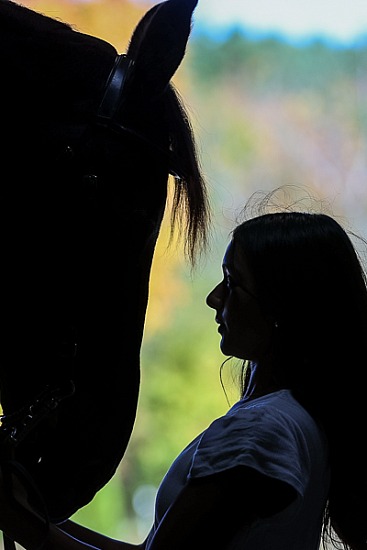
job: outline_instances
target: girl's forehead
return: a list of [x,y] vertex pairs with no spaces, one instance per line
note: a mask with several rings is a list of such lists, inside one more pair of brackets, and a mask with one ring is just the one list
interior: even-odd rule
[[234,243],[233,239],[232,239],[227,246],[223,259],[223,266],[229,267],[233,267],[234,261]]
[[223,265],[229,267],[238,271],[242,271],[246,268],[245,256],[243,252],[239,248],[237,244],[237,247],[233,238],[229,243],[225,252],[223,260]]
[[253,277],[246,254],[233,238],[229,243],[225,252],[223,260],[223,266],[230,270],[231,272],[241,279],[245,280],[251,280],[252,282]]

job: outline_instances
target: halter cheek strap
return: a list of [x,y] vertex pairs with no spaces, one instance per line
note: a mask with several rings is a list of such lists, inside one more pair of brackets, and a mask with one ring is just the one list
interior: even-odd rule
[[120,106],[123,95],[123,91],[133,66],[134,62],[125,55],[127,54],[121,54],[116,57],[115,62],[107,81],[104,94],[98,110],[97,116],[100,123],[107,123],[113,120]]
[[133,69],[134,61],[125,54],[118,54],[115,59],[114,65],[107,80],[103,96],[97,112],[97,124],[105,128],[115,132],[129,134],[157,151],[162,157],[167,159],[170,174],[179,180],[185,177],[184,171],[180,166],[181,163],[171,150],[164,150],[145,136],[131,128],[125,126],[117,120],[117,115],[124,97],[124,89]]
[[[106,82],[101,101],[96,114],[96,121],[97,125],[119,134],[128,134],[132,136],[136,139],[154,149],[164,158],[166,158],[169,166],[169,173],[179,180],[185,178],[184,171],[181,169],[179,160],[170,149],[165,150],[145,136],[131,128],[125,126],[118,121],[117,116],[125,95],[125,88],[131,74],[135,62],[125,54],[118,54],[115,59],[114,64]],[[62,153],[63,157],[66,156],[70,161],[74,156],[73,147],[67,146]],[[89,184],[92,177],[97,177],[87,174]],[[85,131],[81,138],[81,142],[85,137]]]

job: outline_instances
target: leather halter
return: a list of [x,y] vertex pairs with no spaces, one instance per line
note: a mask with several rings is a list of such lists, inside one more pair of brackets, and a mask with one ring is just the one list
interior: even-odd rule
[[179,160],[171,150],[165,150],[145,136],[131,128],[125,126],[117,120],[117,115],[124,99],[124,94],[125,88],[134,66],[134,61],[125,54],[118,54],[106,83],[103,96],[97,112],[97,124],[107,129],[113,130],[118,133],[127,133],[131,135],[155,150],[163,157],[167,159],[169,173],[177,179],[181,179],[185,178],[184,172],[180,166]]
[[97,117],[100,124],[104,123],[108,125],[115,118],[123,98],[123,91],[134,64],[132,60],[128,58],[126,54],[121,54],[116,57],[115,62],[107,81],[104,94],[98,110]]

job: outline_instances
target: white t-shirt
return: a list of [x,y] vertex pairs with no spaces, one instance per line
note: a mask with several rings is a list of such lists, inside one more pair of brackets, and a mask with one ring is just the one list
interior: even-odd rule
[[[217,419],[200,435],[186,447],[173,463],[160,485],[156,499],[155,522],[148,539],[152,536],[161,518],[189,479],[203,477],[241,465],[251,467],[268,476],[286,482],[296,490],[297,496],[294,502],[281,512],[270,518],[260,519],[250,527],[244,526],[223,550],[319,550],[322,524],[322,517],[326,502],[330,480],[327,442],[324,434],[306,410],[296,401],[289,390],[282,390],[248,401],[240,400],[224,416]],[[233,506],[241,506],[241,489],[240,487],[238,497]]]

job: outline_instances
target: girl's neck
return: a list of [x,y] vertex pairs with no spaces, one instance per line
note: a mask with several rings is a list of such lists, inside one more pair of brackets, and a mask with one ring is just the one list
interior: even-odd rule
[[252,362],[247,368],[250,370],[249,380],[243,397],[247,400],[252,400],[254,399],[282,389],[276,381],[274,377],[272,366],[266,362],[256,363]]

